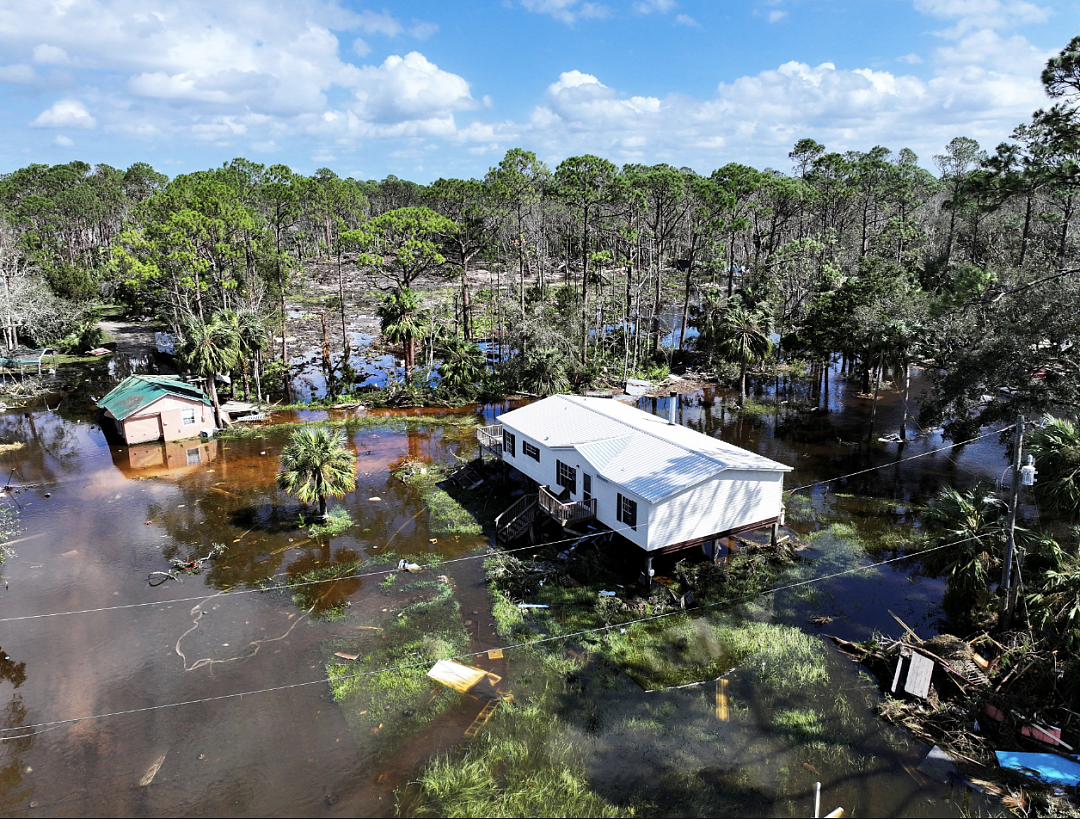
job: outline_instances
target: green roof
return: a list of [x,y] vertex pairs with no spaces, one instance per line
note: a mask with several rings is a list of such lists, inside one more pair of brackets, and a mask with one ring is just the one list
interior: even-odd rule
[[123,420],[144,408],[158,399],[166,395],[198,401],[207,405],[211,403],[202,390],[173,376],[134,375],[127,378],[109,393],[97,402],[97,406],[107,411],[118,420]]

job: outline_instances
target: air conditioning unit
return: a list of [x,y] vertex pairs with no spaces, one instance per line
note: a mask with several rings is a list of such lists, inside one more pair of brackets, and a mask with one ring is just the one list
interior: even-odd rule
[[201,430],[199,434],[201,438],[205,439],[209,439],[213,437],[216,430],[212,428]]

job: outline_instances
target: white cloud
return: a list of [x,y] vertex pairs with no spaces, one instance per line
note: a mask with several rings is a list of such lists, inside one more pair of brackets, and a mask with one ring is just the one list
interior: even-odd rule
[[72,99],[65,99],[57,102],[52,106],[41,113],[30,123],[31,127],[40,128],[76,128],[91,129],[95,127],[97,123],[82,102]]
[[896,58],[897,62],[914,65],[923,63],[923,59],[918,55],[914,53],[910,53]]
[[67,136],[61,135],[57,135],[53,141],[53,144],[58,147],[69,148],[74,146],[75,142]]
[[31,66],[24,64],[12,64],[14,65],[0,66],[0,82],[25,84],[34,82],[37,78],[35,71]]
[[64,49],[48,44],[39,44],[33,50],[33,62],[46,65],[70,65],[72,61],[70,57]]
[[[464,78],[438,69],[418,53],[391,58],[378,67],[353,65],[344,58],[336,32],[353,32],[343,45],[359,58],[371,53],[369,38],[427,38],[438,32],[438,25],[419,20],[404,22],[388,11],[351,11],[338,0],[268,0],[255,4],[232,5],[211,0],[60,0],[43,5],[34,0],[5,0],[0,5],[0,51],[15,63],[0,68],[0,81],[36,84],[47,80],[66,95],[94,101],[95,116],[69,98],[35,118],[35,127],[101,127],[110,132],[141,136],[162,135],[220,141],[246,136],[261,144],[299,133],[321,133],[350,121],[347,133],[364,132],[366,123],[382,127],[422,120],[439,133],[454,130],[453,112],[478,107]],[[95,71],[93,86],[78,87],[79,76],[68,71],[39,76],[30,64],[79,67]],[[356,101],[341,110],[329,101],[347,96],[354,91]]]
[[776,23],[788,16],[788,12],[783,10],[771,10],[767,16],[767,21],[770,23]]
[[[1043,100],[1037,72],[1029,65],[993,64],[994,40],[980,36],[969,42],[962,38],[954,51],[935,59],[936,72],[928,79],[869,68],[846,69],[827,62],[814,66],[792,60],[776,68],[718,84],[715,95],[701,100],[672,92],[666,96],[638,96],[609,87],[596,76],[576,70],[564,72],[546,89],[545,98],[523,122],[475,123],[458,130],[457,138],[478,145],[523,146],[554,159],[582,152],[596,153],[618,161],[668,162],[707,169],[732,160],[786,169],[786,154],[798,139],[810,136],[835,151],[868,150],[879,143],[895,150],[909,146],[926,161],[956,135],[968,135],[990,146],[1001,140]],[[1024,52],[1010,39],[1008,47]]]
[[416,39],[423,41],[428,39],[439,31],[439,25],[431,22],[414,21],[412,26],[409,29],[409,34]]
[[679,13],[675,18],[675,24],[700,28],[700,24],[692,17],[686,14]]
[[573,0],[521,0],[523,6],[526,10],[536,13],[549,15],[558,21],[570,24],[575,22],[579,19],[605,18],[611,15],[611,9],[603,4]]
[[935,32],[943,37],[956,38],[976,28],[997,29],[1032,23],[1045,23],[1053,12],[1049,7],[1037,5],[1027,0],[914,0],[915,8],[920,12],[939,19],[955,21],[954,27]]
[[359,13],[359,28],[369,34],[379,34],[392,37],[399,35],[404,29],[401,23],[394,18],[388,11],[376,12],[365,10]]
[[677,4],[674,0],[638,0],[633,5],[634,10],[638,13],[643,14],[649,14],[655,12],[665,14],[674,9]]
[[359,70],[353,83],[356,103],[351,109],[352,113],[364,120],[387,123],[417,120],[444,119],[455,111],[474,109],[478,107],[477,101],[472,98],[468,83],[460,76],[441,70],[418,52],[412,52],[404,56],[390,56],[378,67],[366,66]]

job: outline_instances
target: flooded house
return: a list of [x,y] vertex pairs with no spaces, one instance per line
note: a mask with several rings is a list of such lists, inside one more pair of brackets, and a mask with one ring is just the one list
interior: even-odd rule
[[129,445],[160,440],[173,441],[198,437],[202,430],[215,428],[212,403],[201,389],[174,376],[131,375],[96,403],[104,412],[105,418],[113,421],[116,431]]
[[792,468],[675,423],[676,396],[671,397],[667,420],[609,398],[556,395],[497,416],[495,425],[480,428],[477,433],[483,453],[500,459],[527,477],[533,489],[502,514],[495,525],[500,539],[508,542],[526,532],[538,513],[547,515],[564,527],[593,520],[615,531],[652,556],[696,547],[712,557],[721,538],[772,526],[774,534],[783,517],[783,477]]

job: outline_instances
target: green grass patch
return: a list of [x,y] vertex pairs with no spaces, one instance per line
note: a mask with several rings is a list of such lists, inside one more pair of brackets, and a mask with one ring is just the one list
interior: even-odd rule
[[473,512],[451,495],[447,489],[439,485],[446,478],[446,469],[440,465],[416,462],[407,464],[393,475],[418,493],[429,510],[429,531],[436,535],[479,535],[483,533],[484,527]]
[[[472,430],[483,423],[483,419],[475,413],[448,413],[419,416],[402,415],[363,415],[340,419],[297,422],[303,424],[325,425],[342,427],[349,432],[373,429],[385,430],[400,434],[428,428],[455,427],[471,434]],[[237,440],[254,439],[286,434],[296,427],[298,423],[285,423],[257,426],[235,426],[218,433],[216,437],[227,440]],[[275,411],[288,409],[305,410],[313,409],[311,404],[297,404],[283,407],[274,407]]]
[[[376,734],[383,751],[390,750],[403,738],[459,701],[460,694],[427,678],[427,672],[436,661],[468,652],[469,640],[452,587],[436,581],[428,581],[422,584],[420,597],[396,614],[392,612],[381,622],[382,631],[366,631],[356,636],[330,641],[323,646],[328,656],[327,669],[332,693],[351,729],[361,742]],[[360,655],[356,661],[344,661],[332,655],[336,652]]]
[[334,537],[340,535],[353,526],[355,522],[347,510],[342,507],[336,507],[329,510],[326,520],[322,523],[313,525],[308,528],[308,534],[313,538]]
[[503,703],[498,709],[480,739],[460,756],[442,756],[427,765],[420,777],[399,795],[398,813],[405,816],[486,817],[618,817],[635,815],[633,810],[621,808],[605,800],[592,791],[571,741],[554,730],[551,714],[537,705],[521,706]]

